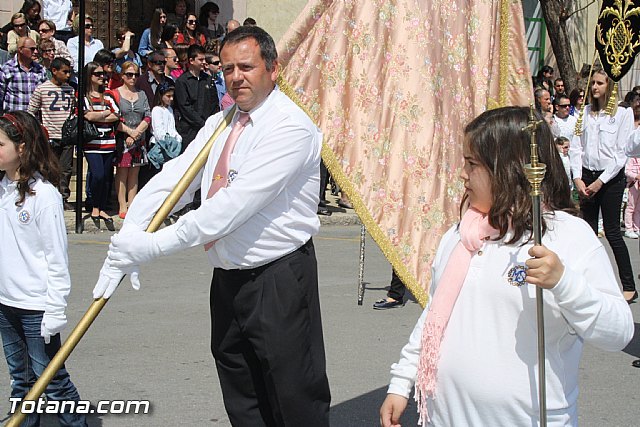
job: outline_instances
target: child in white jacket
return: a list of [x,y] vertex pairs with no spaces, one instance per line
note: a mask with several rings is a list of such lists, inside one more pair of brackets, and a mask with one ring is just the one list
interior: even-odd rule
[[[61,346],[60,334],[67,322],[65,311],[70,290],[66,232],[61,194],[56,190],[60,175],[56,157],[50,147],[44,130],[34,117],[26,112],[18,111],[0,116],[0,237],[0,331],[11,380],[11,398],[18,399],[24,398]],[[63,366],[55,375],[45,392],[49,401],[80,401],[79,395],[66,370]],[[58,416],[64,426],[86,426],[85,415],[61,411]],[[39,425],[39,413],[28,414],[27,425]],[[70,405],[59,405],[67,410]]]

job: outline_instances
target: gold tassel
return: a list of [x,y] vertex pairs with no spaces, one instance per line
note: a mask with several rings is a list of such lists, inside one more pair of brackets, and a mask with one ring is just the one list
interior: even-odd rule
[[605,113],[610,116],[614,116],[616,114],[617,110],[617,96],[618,84],[616,81],[613,86],[613,89],[610,97],[608,101]]
[[583,99],[583,104],[579,113],[579,115],[575,125],[574,134],[574,135],[578,136],[582,136],[583,122],[583,118],[586,102],[584,102],[584,98],[586,98],[586,95]]

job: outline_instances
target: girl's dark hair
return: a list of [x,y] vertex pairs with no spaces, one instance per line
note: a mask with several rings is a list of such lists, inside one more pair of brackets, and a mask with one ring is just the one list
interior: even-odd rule
[[581,93],[583,94],[583,104],[584,102],[584,90],[575,88],[570,92],[569,96],[570,104],[575,107],[579,98]]
[[153,103],[153,107],[158,106],[162,106],[162,98],[164,94],[170,91],[174,91],[175,87],[174,83],[170,81],[165,81],[160,84],[157,88],[154,97]]
[[160,23],[160,17],[162,14],[166,14],[163,8],[156,8],[153,14],[150,25],[150,36],[151,44],[154,50],[160,48],[160,45],[158,43],[161,38],[162,30],[163,32],[163,27]]
[[171,41],[177,32],[179,32],[179,28],[177,25],[173,24],[168,24],[163,28],[162,33],[160,38],[162,47],[166,47],[165,42],[170,41]]
[[[191,13],[187,12],[185,16],[185,20],[182,24],[181,30],[183,35],[185,36],[185,40],[189,40],[189,38],[194,38],[196,43],[196,44],[200,44],[200,37],[201,33],[199,29],[199,20],[195,13]],[[192,34],[187,25],[187,20],[188,22],[190,16],[196,19],[196,25]]]
[[[514,235],[506,244],[514,244],[528,231],[530,240],[533,236],[532,200],[530,194],[530,184],[525,174],[524,165],[530,162],[530,134],[522,129],[528,124],[530,108],[522,107],[504,107],[484,112],[465,127],[465,144],[469,144],[470,150],[482,165],[486,167],[491,177],[492,205],[488,214],[489,223],[501,233],[496,240],[501,240],[510,228]],[[577,211],[571,198],[569,185],[563,164],[555,145],[553,136],[548,125],[543,121],[536,133],[539,161],[546,164],[546,175],[541,185],[543,209],[547,211],[564,211],[577,216]],[[461,214],[469,203],[465,194],[460,207]],[[543,217],[542,224],[544,233],[547,227]],[[542,117],[536,112],[536,119],[542,121]]]
[[[57,187],[60,180],[60,172],[58,159],[50,147],[47,135],[38,121],[29,113],[25,111],[13,111],[0,117],[0,128],[14,144],[17,149],[23,143],[22,152],[20,156],[20,166],[18,170],[19,177],[16,181],[19,197],[15,204],[20,207],[23,203],[27,194],[31,195],[36,194],[31,187],[35,181],[34,176],[37,172],[48,182]],[[4,178],[5,172],[0,170],[0,179]]]
[[98,68],[102,68],[102,65],[97,62],[93,61],[90,61],[85,65],[84,70],[84,76],[85,82],[87,89],[87,93],[91,90],[91,86],[92,82],[91,77],[93,72]]

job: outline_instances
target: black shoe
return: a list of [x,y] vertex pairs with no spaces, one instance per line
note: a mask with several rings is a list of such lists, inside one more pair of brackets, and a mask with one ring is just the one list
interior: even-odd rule
[[330,216],[332,215],[332,212],[321,202],[318,206],[317,210],[317,214],[319,215]]
[[347,209],[353,209],[353,207],[351,203],[350,202],[346,202],[341,200],[338,200],[337,204],[341,207]]
[[640,359],[637,359],[633,361],[632,364],[633,367],[640,368]]
[[75,209],[75,208],[74,204],[71,203],[66,200],[64,200],[63,203],[63,209],[66,211],[74,211]]
[[108,231],[115,231],[114,221],[113,218],[109,217],[108,218],[100,216],[100,219],[104,222],[106,227]]
[[97,229],[100,229],[100,216],[93,216],[92,214],[91,218],[94,224]]
[[377,301],[373,304],[373,308],[378,310],[382,310],[387,309],[403,306],[403,302],[402,301],[394,300],[390,301],[386,299],[382,299]]

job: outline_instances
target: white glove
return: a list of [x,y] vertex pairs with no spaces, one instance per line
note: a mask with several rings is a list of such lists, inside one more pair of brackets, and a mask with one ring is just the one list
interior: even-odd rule
[[160,247],[156,242],[153,233],[148,233],[144,231],[133,231],[125,234],[119,233],[111,237],[111,242],[108,253],[108,258],[112,266],[119,269],[127,269],[148,262],[161,255]]
[[67,323],[66,315],[64,313],[60,314],[53,314],[45,312],[42,319],[41,326],[41,336],[43,337],[46,344],[49,344],[51,336],[53,336],[61,332],[65,327]]
[[129,278],[134,290],[140,290],[139,269],[137,265],[124,269],[117,268],[112,265],[110,259],[106,258],[102,267],[98,280],[94,288],[93,293],[94,300],[102,297],[106,299],[110,298],[113,293],[125,275],[129,274]]

